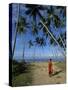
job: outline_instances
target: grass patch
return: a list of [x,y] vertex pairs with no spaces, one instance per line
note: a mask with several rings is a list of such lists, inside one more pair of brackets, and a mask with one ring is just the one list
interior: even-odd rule
[[31,75],[32,77],[31,73],[23,73],[19,75],[12,79],[12,86],[26,86],[31,85],[32,81]]
[[16,86],[14,87],[19,86],[26,86],[31,85],[32,81],[32,74],[30,64],[25,62],[21,62],[13,61],[12,66],[12,86]]

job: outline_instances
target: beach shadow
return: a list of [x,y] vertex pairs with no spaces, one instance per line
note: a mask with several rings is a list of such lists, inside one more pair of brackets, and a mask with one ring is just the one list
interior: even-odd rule
[[62,72],[62,70],[58,70],[60,71],[57,71],[51,75],[53,76],[57,75]]

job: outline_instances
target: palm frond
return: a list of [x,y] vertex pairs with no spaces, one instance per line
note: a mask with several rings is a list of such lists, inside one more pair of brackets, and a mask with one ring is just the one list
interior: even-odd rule
[[29,43],[29,47],[30,49],[33,45],[33,43],[30,39],[28,43]]
[[26,31],[26,29],[24,29],[28,27],[28,23],[27,23],[25,18],[21,16],[20,15],[18,22],[18,24],[17,29],[19,33],[25,33]]

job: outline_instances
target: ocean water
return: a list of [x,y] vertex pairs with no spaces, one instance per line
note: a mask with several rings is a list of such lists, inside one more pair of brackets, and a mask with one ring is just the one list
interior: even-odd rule
[[[27,58],[24,59],[26,62],[40,62],[49,61],[47,60],[52,59],[52,61],[64,61],[66,59],[62,57],[56,57],[58,58],[52,57],[48,57],[50,58],[39,58],[41,59],[37,58],[32,59],[30,58],[25,59]],[[22,61],[23,59],[15,59],[18,61]]]

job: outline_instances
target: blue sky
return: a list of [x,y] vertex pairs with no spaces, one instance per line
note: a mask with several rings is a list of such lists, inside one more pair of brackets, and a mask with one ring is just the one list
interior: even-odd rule
[[[62,57],[63,59],[64,57],[61,52],[63,52],[63,49],[61,49],[56,45],[57,46],[50,45],[49,40],[50,39],[46,39],[46,45],[42,47],[41,47],[38,45],[33,46],[30,48],[29,49],[28,41],[32,39],[33,41],[35,38],[36,37],[31,34],[33,33],[30,33],[31,28],[28,28],[26,34],[20,34],[18,33],[16,41],[16,46],[14,54],[14,59],[18,59],[16,60],[21,59],[23,58],[23,47],[25,47],[25,51],[24,54],[25,54],[24,58],[26,59],[45,59],[49,58],[47,59],[52,58],[57,58],[55,57],[60,58]],[[12,15],[12,47],[13,49],[14,41],[14,37],[16,28],[15,23],[17,20],[17,4],[13,4]],[[23,6],[25,5],[21,5],[20,7],[22,12],[20,12],[21,15],[25,17],[27,17],[27,22],[30,22],[31,17],[30,19],[30,17],[25,15],[25,10],[27,9]],[[56,35],[57,38],[60,32],[61,30],[62,32],[62,33],[66,30],[65,26],[64,28],[58,28],[56,32],[53,33]],[[42,36],[42,34],[40,31],[39,35]],[[52,25],[51,30],[53,30],[54,29]],[[42,12],[42,14],[43,16],[45,12]],[[36,19],[39,20],[39,18]]]

